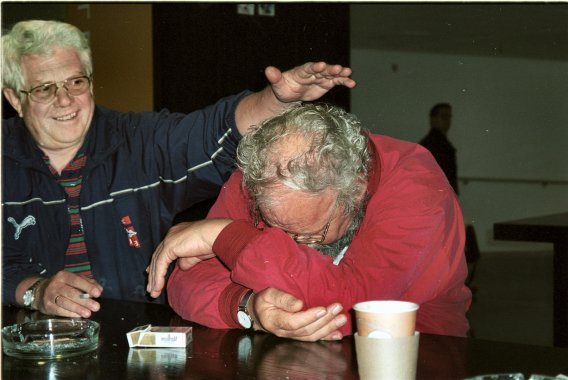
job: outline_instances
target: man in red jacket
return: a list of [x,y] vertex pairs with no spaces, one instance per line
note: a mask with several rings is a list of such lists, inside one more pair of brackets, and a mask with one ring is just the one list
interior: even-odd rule
[[174,226],[155,252],[150,266],[148,292],[157,297],[163,288],[168,265],[178,258],[177,265],[168,283],[168,296],[171,306],[184,318],[215,328],[252,328],[299,340],[339,339],[353,332],[350,307],[360,301],[386,299],[406,300],[418,303],[417,331],[465,337],[469,326],[465,314],[471,302],[471,293],[464,283],[467,273],[464,252],[464,230],[462,213],[454,192],[430,153],[419,145],[361,131],[360,123],[355,116],[333,106],[306,104],[291,109],[267,121],[241,141],[237,155],[239,168],[226,183],[207,220]]

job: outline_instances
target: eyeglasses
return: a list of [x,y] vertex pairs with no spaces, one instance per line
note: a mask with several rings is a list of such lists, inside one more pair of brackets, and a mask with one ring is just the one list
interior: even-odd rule
[[[322,244],[325,240],[332,221],[338,206],[338,202],[336,202],[334,206],[333,210],[328,221],[324,227],[322,233],[317,235],[308,235],[296,234],[287,232],[290,237],[292,237],[296,243],[309,245],[310,244]],[[257,225],[259,221],[255,220],[255,225]]]
[[40,103],[49,103],[54,100],[58,89],[62,87],[66,90],[68,95],[75,96],[81,95],[89,89],[92,77],[86,76],[77,76],[61,81],[44,83],[32,88],[28,91],[21,90],[21,92],[27,95],[32,101]]

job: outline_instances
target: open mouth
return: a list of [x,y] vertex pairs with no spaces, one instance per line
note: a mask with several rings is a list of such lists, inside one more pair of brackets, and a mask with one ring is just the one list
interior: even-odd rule
[[65,115],[58,117],[53,118],[58,121],[66,121],[71,120],[77,117],[77,112],[73,112],[73,113]]

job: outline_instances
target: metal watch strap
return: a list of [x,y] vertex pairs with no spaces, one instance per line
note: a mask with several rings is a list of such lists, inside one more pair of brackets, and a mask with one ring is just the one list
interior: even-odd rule
[[247,308],[247,304],[250,298],[253,294],[253,290],[248,290],[242,298],[240,302],[238,307],[237,318],[242,327],[246,329],[252,329],[254,320],[249,312]]
[[32,308],[33,303],[35,299],[35,294],[36,290],[39,286],[45,279],[46,278],[41,278],[36,281],[24,292],[23,299],[23,303],[25,307],[31,310]]

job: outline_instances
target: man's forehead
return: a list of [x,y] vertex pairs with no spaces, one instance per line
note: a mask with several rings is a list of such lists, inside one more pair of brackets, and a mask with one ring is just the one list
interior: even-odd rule
[[315,194],[302,191],[295,191],[283,188],[277,188],[270,196],[274,201],[267,206],[261,207],[261,211],[272,224],[277,224],[281,227],[289,227],[299,225],[311,226],[313,223],[317,224],[328,217],[329,211],[335,204],[335,197],[329,190],[325,192]]
[[[22,57],[23,70],[24,76],[26,80],[36,82],[42,82],[48,80],[61,80],[65,79],[69,76],[83,74],[83,68],[77,52],[71,48],[60,47],[56,46],[48,52],[44,54],[33,54]],[[59,78],[64,76],[66,78]],[[57,78],[53,78],[55,75]]]

